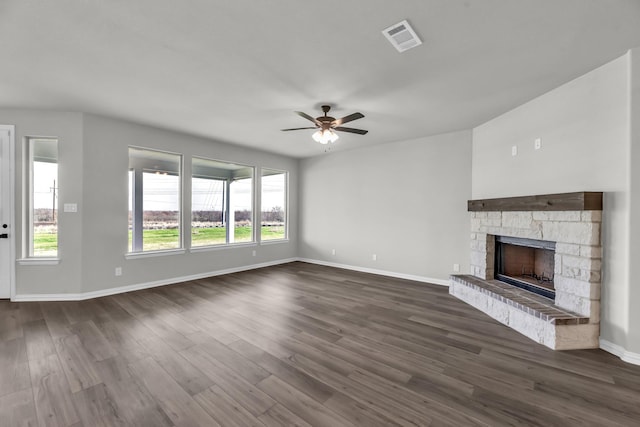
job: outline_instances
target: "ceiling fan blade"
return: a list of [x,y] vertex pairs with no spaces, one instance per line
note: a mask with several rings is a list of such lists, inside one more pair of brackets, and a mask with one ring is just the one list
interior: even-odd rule
[[304,118],[312,122],[318,126],[319,126],[323,125],[317,120],[304,112],[296,111],[295,113]]
[[334,120],[332,123],[332,126],[340,126],[345,123],[365,117],[362,113],[358,112],[351,114],[342,118]]
[[346,132],[354,133],[358,134],[363,135],[367,134],[369,132],[366,130],[358,129],[346,127],[335,127],[334,130]]
[[300,127],[302,128],[297,128],[281,129],[281,131],[289,131],[300,130],[313,129],[317,129],[317,127]]

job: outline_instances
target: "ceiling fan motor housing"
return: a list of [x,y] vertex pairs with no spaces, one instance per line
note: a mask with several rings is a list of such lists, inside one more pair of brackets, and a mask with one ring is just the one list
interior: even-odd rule
[[328,116],[324,116],[322,117],[318,117],[317,120],[323,125],[321,126],[323,130],[330,129],[332,126],[332,122],[334,122],[335,118]]
[[317,117],[316,120],[322,123],[322,130],[327,130],[331,128],[331,123],[335,121],[335,118],[327,115],[331,108],[332,107],[328,105],[324,105],[321,107],[324,114],[324,116]]

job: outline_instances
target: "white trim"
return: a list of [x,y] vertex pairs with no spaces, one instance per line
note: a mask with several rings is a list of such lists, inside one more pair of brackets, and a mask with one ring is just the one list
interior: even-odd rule
[[35,257],[33,258],[23,258],[15,261],[20,265],[57,265],[61,262],[59,258],[44,258],[46,257],[40,258]]
[[177,277],[142,283],[82,293],[54,294],[25,294],[13,296],[12,301],[17,302],[52,301],[75,301],[84,300],[150,288],[189,281],[202,279],[210,277],[267,267],[297,261],[297,258],[285,259],[244,266],[202,273],[186,276]]
[[194,246],[188,249],[190,253],[206,252],[222,250],[229,249],[245,247],[256,247],[259,245],[255,242],[240,242],[238,243],[227,243],[215,245],[210,245]]
[[298,261],[327,266],[362,272],[397,278],[439,285],[449,287],[450,284],[448,279],[446,280],[408,274],[370,268],[336,263],[318,260],[303,258],[297,258]]
[[75,301],[84,300],[161,286],[189,281],[261,268],[298,261],[344,269],[392,277],[445,286],[449,287],[449,281],[445,280],[401,273],[342,264],[304,258],[295,258],[290,258],[243,266],[171,278],[148,282],[117,287],[82,293],[40,294],[26,294],[14,295],[11,300],[15,302],[54,301]]
[[260,243],[261,247],[263,245],[269,246],[268,245],[280,244],[284,243],[288,243],[290,242],[289,239],[285,238],[278,238],[280,239],[275,239],[261,240]]
[[151,251],[143,252],[133,252],[125,254],[125,259],[129,260],[130,259],[147,258],[163,256],[174,255],[182,255],[186,253],[186,249],[172,249],[168,250]]
[[619,345],[610,342],[602,338],[601,337],[599,341],[601,349],[619,357],[622,360],[628,363],[636,365],[640,365],[640,354],[628,351],[623,347]]
[[[0,129],[7,130],[9,134],[9,154],[10,158],[9,167],[10,204],[9,219],[13,236],[16,237],[20,235],[16,232],[15,203],[15,173],[16,167],[15,144],[15,125],[0,125]],[[16,272],[15,265],[16,255],[15,250],[17,241],[15,239],[11,239],[11,244],[9,245],[10,269],[9,275],[10,287],[9,294],[12,299],[16,292]]]
[[227,249],[229,248],[228,244],[220,244],[218,245],[210,245],[194,246],[190,248],[189,247],[189,252],[192,253],[206,252],[213,251],[217,251]]

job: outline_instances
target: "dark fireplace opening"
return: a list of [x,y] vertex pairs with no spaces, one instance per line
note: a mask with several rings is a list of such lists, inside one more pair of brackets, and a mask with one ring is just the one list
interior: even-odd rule
[[555,242],[502,236],[496,236],[495,247],[495,278],[499,280],[535,293],[551,299],[555,299],[554,277],[555,261]]

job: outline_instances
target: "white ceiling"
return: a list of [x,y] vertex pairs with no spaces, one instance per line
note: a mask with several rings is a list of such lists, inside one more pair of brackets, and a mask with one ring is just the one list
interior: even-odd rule
[[[306,157],[324,153],[322,147],[311,139],[312,131],[282,132],[278,129],[310,125],[292,112],[297,109],[318,117],[322,103],[333,104],[332,115],[338,118],[358,110],[367,116],[346,126],[369,129],[368,136],[343,134],[332,150],[341,150],[471,128],[624,54],[630,48],[640,46],[640,0],[330,0],[320,1],[284,0],[55,0],[0,0],[0,107],[39,108],[97,113],[298,157]],[[393,49],[380,30],[407,18],[423,41],[423,45],[402,54]]]

